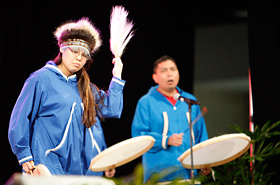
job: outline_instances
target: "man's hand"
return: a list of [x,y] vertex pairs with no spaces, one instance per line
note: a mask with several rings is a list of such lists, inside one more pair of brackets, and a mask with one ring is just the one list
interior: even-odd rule
[[181,134],[172,134],[168,139],[168,145],[176,146],[180,146],[182,143],[182,141],[184,133],[179,133]]
[[105,171],[105,176],[109,178],[115,177],[114,176],[116,172],[115,168],[111,169]]
[[205,168],[201,169],[201,173],[200,171],[201,175],[205,176],[209,174],[211,172],[211,168]]

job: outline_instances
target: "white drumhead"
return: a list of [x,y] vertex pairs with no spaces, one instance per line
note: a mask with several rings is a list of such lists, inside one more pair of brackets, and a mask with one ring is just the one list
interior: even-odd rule
[[154,145],[155,139],[151,136],[139,136],[137,137],[131,138],[116,144],[110,147],[103,151],[92,159],[90,166],[91,171],[103,171],[117,167],[127,163],[133,160],[142,155],[146,152]]
[[[194,169],[208,168],[221,165],[229,162],[237,158],[246,152],[249,149],[251,138],[242,133],[240,134],[228,134],[216,137],[210,139],[193,146],[193,161]],[[186,150],[178,159],[182,164],[186,168],[191,169],[191,157],[190,153],[191,153],[190,149]]]

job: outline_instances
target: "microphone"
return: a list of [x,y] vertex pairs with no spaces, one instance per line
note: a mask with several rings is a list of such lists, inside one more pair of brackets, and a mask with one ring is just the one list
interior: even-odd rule
[[187,104],[191,104],[200,105],[200,103],[201,102],[190,99],[186,98],[182,96],[178,93],[174,94],[173,98],[176,100],[178,100],[186,102]]

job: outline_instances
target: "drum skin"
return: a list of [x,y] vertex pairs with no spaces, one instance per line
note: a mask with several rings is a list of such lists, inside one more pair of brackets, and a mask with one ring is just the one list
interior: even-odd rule
[[154,145],[155,139],[151,136],[139,136],[137,137],[131,138],[116,144],[110,147],[103,151],[92,159],[91,161],[90,168],[92,171],[103,171],[117,167],[127,163],[139,157],[145,153]]
[[[196,169],[208,168],[217,166],[222,165],[231,161],[239,157],[243,154],[250,148],[251,140],[248,136],[242,133],[237,134],[227,134],[209,139],[194,146],[193,147],[193,168]],[[191,169],[191,149],[187,149],[178,159],[182,164],[186,168]]]

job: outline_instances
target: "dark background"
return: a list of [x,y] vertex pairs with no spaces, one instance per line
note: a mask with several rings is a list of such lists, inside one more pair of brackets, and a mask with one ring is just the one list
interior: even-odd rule
[[[124,93],[124,107],[121,120],[109,119],[102,123],[108,147],[131,137],[130,128],[138,99],[147,92],[150,86],[154,85],[152,78],[152,65],[155,60],[165,54],[169,55],[176,59],[180,73],[180,87],[189,92],[193,92],[194,40],[194,31],[197,26],[209,25],[226,24],[237,22],[248,22],[249,53],[250,65],[252,72],[252,80],[254,108],[254,123],[261,125],[268,120],[279,121],[280,79],[278,74],[279,68],[279,6],[273,1],[233,0],[191,1],[143,0],[139,1],[42,1],[34,3],[24,2],[17,3],[13,2],[7,2],[8,5],[2,6],[1,17],[1,65],[2,83],[1,87],[2,109],[1,114],[2,122],[0,138],[2,143],[1,157],[0,183],[4,182],[14,173],[21,170],[10,148],[7,137],[8,125],[11,112],[24,82],[32,72],[44,66],[46,62],[57,55],[58,49],[53,33],[60,24],[70,19],[76,20],[84,16],[89,17],[101,31],[103,40],[103,45],[95,55],[93,64],[90,70],[91,81],[101,88],[107,89],[112,76],[112,66],[111,61],[113,57],[109,49],[109,40],[110,34],[109,29],[110,11],[113,5],[122,5],[130,12],[128,17],[135,22],[136,33],[128,45],[126,51],[123,55],[122,60],[124,64],[123,77],[126,82]],[[136,164],[140,162],[140,158],[117,169],[117,177],[130,175]],[[235,11],[248,11],[248,17],[241,17],[233,16]],[[275,164],[273,168],[278,169]]]

